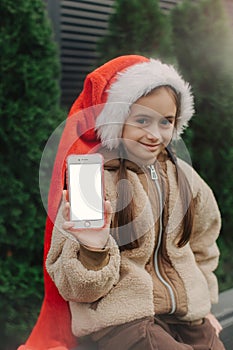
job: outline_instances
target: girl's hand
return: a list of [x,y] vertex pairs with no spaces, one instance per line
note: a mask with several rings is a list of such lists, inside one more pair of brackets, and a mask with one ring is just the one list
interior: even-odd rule
[[74,229],[74,223],[71,221],[69,221],[70,215],[70,204],[67,200],[67,192],[65,189],[63,192],[63,211],[62,211],[65,221],[62,228],[67,231],[75,237],[81,244],[94,249],[103,249],[108,241],[111,221],[112,211],[111,203],[109,201],[105,201],[105,223],[104,227],[100,228],[80,229]]
[[211,325],[215,328],[216,334],[218,336],[222,329],[222,327],[218,320],[216,318],[212,313],[210,313],[206,315],[206,318],[210,321]]

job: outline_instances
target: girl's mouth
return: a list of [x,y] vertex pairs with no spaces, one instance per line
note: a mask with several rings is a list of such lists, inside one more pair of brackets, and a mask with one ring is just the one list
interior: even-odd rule
[[160,145],[160,143],[154,144],[149,144],[143,143],[141,142],[140,144],[148,149],[148,150],[153,151],[157,150]]

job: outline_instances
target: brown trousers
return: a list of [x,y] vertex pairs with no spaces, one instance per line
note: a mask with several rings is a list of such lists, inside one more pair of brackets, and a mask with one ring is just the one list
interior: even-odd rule
[[204,319],[202,324],[195,325],[185,324],[169,324],[164,322],[157,317],[153,318],[146,318],[134,321],[114,327],[109,327],[108,331],[101,337],[98,336],[102,333],[92,335],[98,345],[97,349],[100,350],[180,350],[225,350],[224,346],[220,339],[216,335],[215,331],[208,319]]

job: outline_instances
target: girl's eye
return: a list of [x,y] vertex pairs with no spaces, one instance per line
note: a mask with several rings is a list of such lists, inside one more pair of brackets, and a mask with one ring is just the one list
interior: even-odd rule
[[163,117],[160,121],[160,124],[163,126],[168,126],[172,125],[173,121],[172,119],[164,118]]
[[142,117],[138,118],[137,119],[136,117],[135,122],[141,125],[147,125],[149,121],[148,122],[148,118]]

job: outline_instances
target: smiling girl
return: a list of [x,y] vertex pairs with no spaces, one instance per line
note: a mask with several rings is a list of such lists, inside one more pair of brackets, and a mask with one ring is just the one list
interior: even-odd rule
[[[70,206],[64,190],[62,203],[58,209],[46,260],[46,268],[62,300],[54,308],[50,306],[56,318],[56,341],[66,349],[71,349],[75,340],[83,344],[91,340],[100,350],[135,350],[154,349],[158,350],[225,349],[219,338],[221,326],[211,313],[211,304],[218,301],[217,281],[213,271],[217,268],[219,253],[216,242],[220,229],[220,214],[212,191],[190,165],[175,156],[171,146],[173,140],[178,139],[193,114],[193,97],[189,86],[172,66],[140,56],[131,55],[119,57],[105,64],[87,76],[82,93],[72,107],[70,115],[71,120],[78,113],[77,121],[78,131],[77,139],[69,148],[66,154],[77,153],[100,152],[105,160],[104,168],[106,201],[105,206],[106,225],[101,229],[75,230],[69,219]],[[57,310],[61,304],[71,311],[70,323],[64,323]],[[64,166],[58,156],[53,171],[62,175],[61,185],[64,189]],[[72,131],[67,123],[58,152],[63,149]],[[68,326],[72,331],[72,337],[63,335]],[[97,106],[89,113],[81,113],[91,106]],[[71,235],[76,239],[69,239],[67,233]]]
[[158,156],[171,141],[174,131],[177,109],[175,99],[175,93],[168,87],[161,87],[154,90],[147,96],[139,98],[132,106],[130,114],[123,128],[122,141],[130,158],[145,165],[154,163]]

